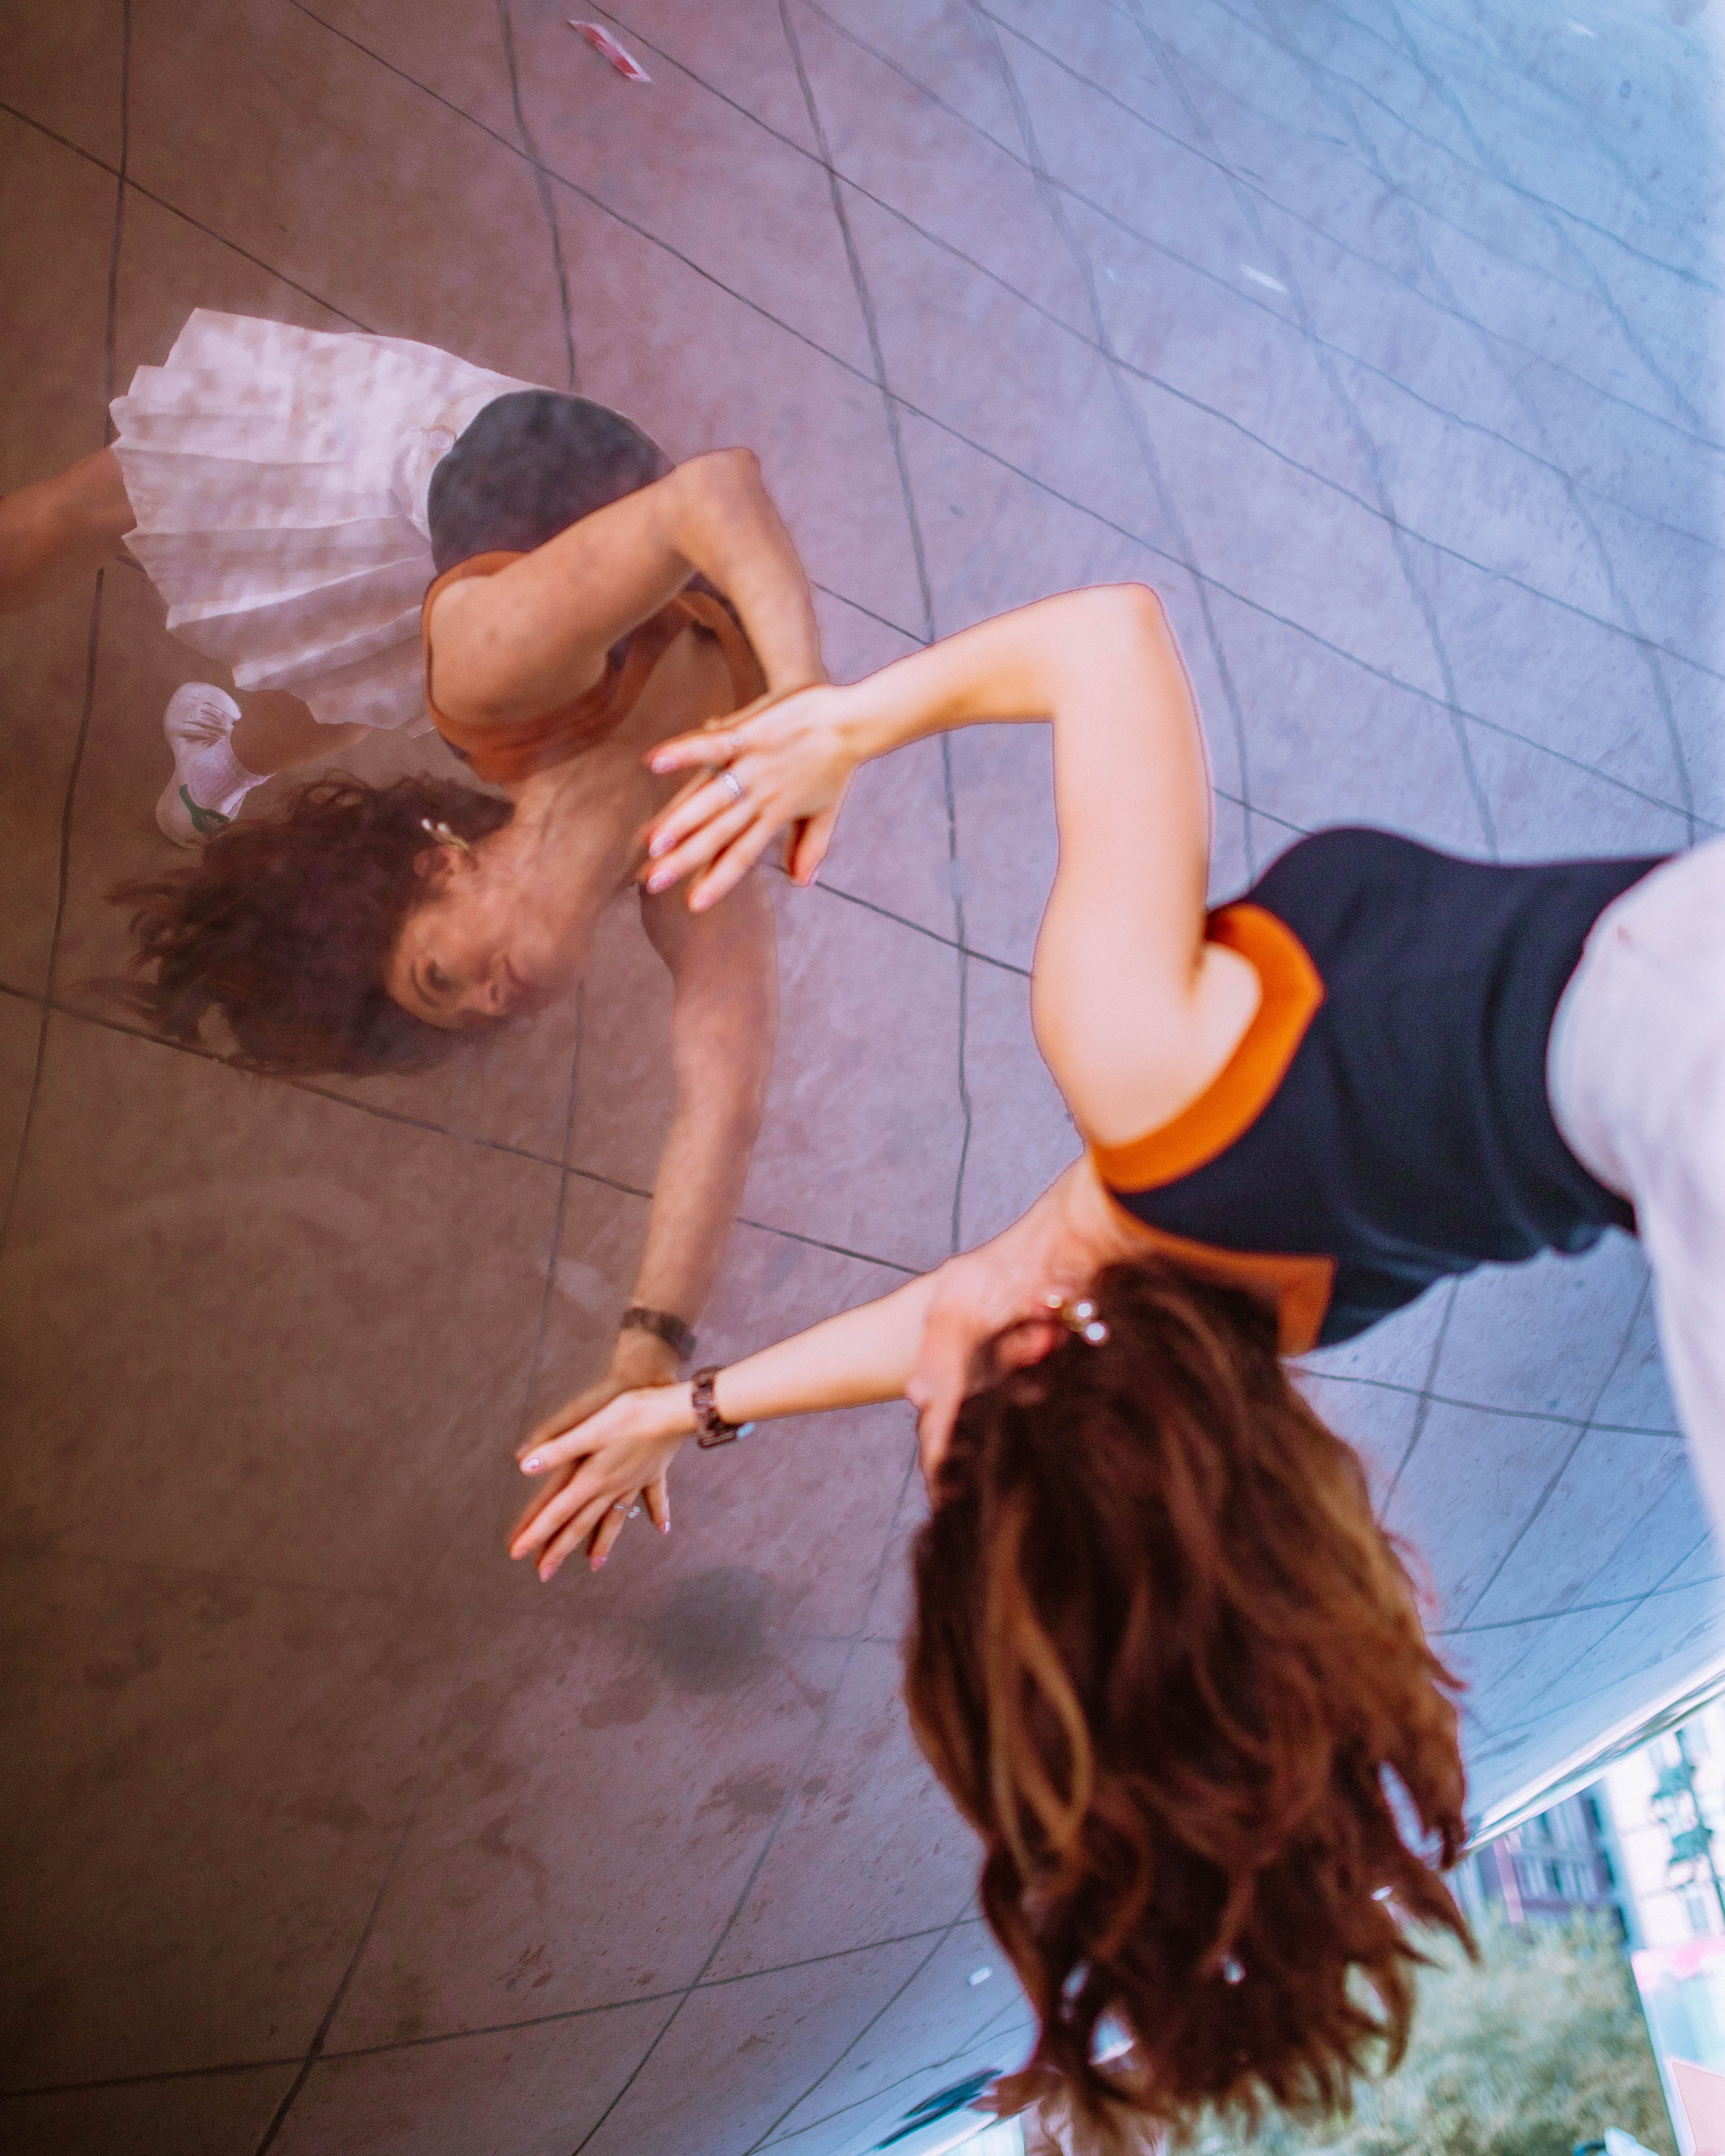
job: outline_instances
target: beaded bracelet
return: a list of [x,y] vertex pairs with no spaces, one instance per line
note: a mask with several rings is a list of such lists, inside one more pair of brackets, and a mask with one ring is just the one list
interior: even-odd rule
[[697,1444],[702,1450],[731,1442],[752,1432],[755,1426],[752,1421],[735,1424],[726,1421],[717,1410],[714,1397],[714,1385],[720,1371],[718,1366],[708,1366],[696,1373],[692,1383],[691,1405],[697,1421]]

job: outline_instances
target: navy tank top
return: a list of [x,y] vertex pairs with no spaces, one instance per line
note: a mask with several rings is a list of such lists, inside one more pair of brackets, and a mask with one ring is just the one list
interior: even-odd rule
[[1260,1009],[1224,1070],[1197,1102],[1135,1144],[1096,1152],[1100,1173],[1119,1202],[1174,1254],[1276,1289],[1283,1306],[1283,1345],[1290,1348],[1348,1340],[1445,1276],[1550,1250],[1579,1254],[1612,1226],[1634,1231],[1633,1209],[1589,1173],[1560,1137],[1547,1096],[1546,1049],[1558,1004],[1599,914],[1664,857],[1507,866],[1465,861],[1384,832],[1339,828],[1301,840],[1240,901],[1211,915],[1209,937],[1245,952],[1265,988]]

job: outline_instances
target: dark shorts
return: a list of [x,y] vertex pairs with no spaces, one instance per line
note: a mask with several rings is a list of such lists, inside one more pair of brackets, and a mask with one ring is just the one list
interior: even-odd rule
[[672,467],[655,443],[622,416],[588,399],[544,390],[507,393],[484,408],[435,468],[429,490],[429,517],[434,565],[439,574],[478,554],[495,551],[529,552],[582,518],[663,476]]

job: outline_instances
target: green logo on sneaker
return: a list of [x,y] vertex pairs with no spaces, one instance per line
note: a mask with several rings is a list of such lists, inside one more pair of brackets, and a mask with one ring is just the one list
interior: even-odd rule
[[182,783],[178,788],[179,795],[187,809],[194,831],[200,836],[208,837],[228,825],[232,819],[219,812],[202,808],[193,801],[186,785]]

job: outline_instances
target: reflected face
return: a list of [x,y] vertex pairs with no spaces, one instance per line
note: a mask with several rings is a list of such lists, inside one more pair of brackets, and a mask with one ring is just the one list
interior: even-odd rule
[[447,846],[428,850],[415,864],[430,887],[427,896],[408,916],[383,971],[384,987],[395,1002],[424,1023],[451,1032],[479,1029],[503,1018],[535,1014],[574,986],[580,972],[580,957],[558,948],[525,901],[521,880],[502,866],[495,849],[482,842],[467,854]]

